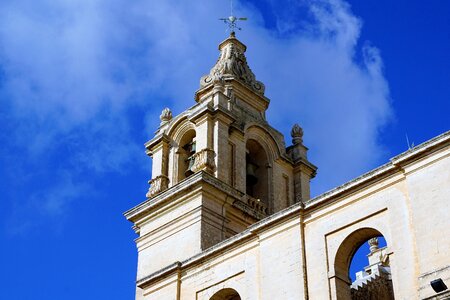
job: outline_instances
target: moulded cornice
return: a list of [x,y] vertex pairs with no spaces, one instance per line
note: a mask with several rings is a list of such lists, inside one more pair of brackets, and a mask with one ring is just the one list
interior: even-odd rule
[[152,155],[152,150],[160,144],[163,143],[170,143],[170,139],[169,136],[164,133],[160,133],[157,135],[152,139],[144,144],[144,145],[146,149],[146,154],[150,156]]
[[198,188],[202,188],[202,184],[207,184],[236,199],[241,199],[244,195],[243,193],[230,186],[213,176],[203,171],[199,171],[186,179],[155,196],[145,201],[124,213],[124,215],[130,222],[137,222],[140,218],[165,204],[176,196],[180,195],[182,193],[186,194],[190,191]]
[[311,178],[314,178],[316,176],[317,170],[317,166],[302,158],[300,158],[295,162],[294,166],[294,170],[301,169],[299,170],[307,171],[311,176]]

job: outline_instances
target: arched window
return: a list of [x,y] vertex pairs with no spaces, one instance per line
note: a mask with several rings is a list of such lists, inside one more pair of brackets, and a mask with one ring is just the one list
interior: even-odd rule
[[[392,300],[394,299],[391,273],[389,257],[385,240],[381,233],[372,228],[363,228],[354,232],[347,237],[340,246],[337,252],[335,260],[335,274],[334,283],[336,294],[336,299],[341,300],[347,299],[358,300],[368,300],[373,299]],[[353,277],[353,272],[356,272]]]
[[193,174],[192,169],[194,162],[194,155],[196,151],[196,134],[195,130],[189,130],[182,138],[179,143],[178,156],[178,182],[188,177]]
[[224,288],[226,289],[223,289],[214,294],[210,299],[211,300],[241,300],[241,298],[237,292],[233,289],[229,288]]
[[246,191],[247,195],[260,200],[268,206],[268,182],[269,178],[268,173],[268,163],[267,154],[259,143],[255,140],[249,139],[246,145]]

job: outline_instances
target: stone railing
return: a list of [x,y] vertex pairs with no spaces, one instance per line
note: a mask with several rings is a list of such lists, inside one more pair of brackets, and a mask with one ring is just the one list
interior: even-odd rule
[[[212,174],[213,174],[216,168],[215,165],[215,152],[211,149],[206,148],[195,153],[192,157],[194,161],[193,165],[190,170],[195,173],[201,170],[203,170]],[[147,198],[151,198],[156,195],[168,189],[169,182],[169,178],[164,175],[160,175],[149,181],[150,187],[146,195]]]
[[160,175],[149,181],[150,187],[146,195],[147,198],[150,198],[158,194],[167,189],[168,189],[169,180],[168,176]]
[[215,154],[214,150],[206,148],[197,152],[193,155],[194,159],[194,165],[192,166],[192,170],[194,173],[203,170],[210,173],[214,173],[215,169],[216,169],[215,162],[214,157],[215,159]]
[[262,214],[267,215],[267,207],[265,203],[264,203],[259,199],[257,199],[247,195],[247,204],[253,209],[257,212]]

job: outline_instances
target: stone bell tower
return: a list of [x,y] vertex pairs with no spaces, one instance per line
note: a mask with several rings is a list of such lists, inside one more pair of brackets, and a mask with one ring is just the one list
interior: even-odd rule
[[303,130],[295,124],[291,132],[293,145],[286,148],[283,135],[268,124],[264,113],[269,105],[269,99],[264,96],[265,85],[257,80],[248,65],[245,55],[246,47],[232,34],[219,45],[220,56],[208,75],[203,76],[200,81],[200,87],[195,96],[196,104],[174,118],[169,108],[164,109],[160,117],[161,123],[154,137],[145,144],[147,154],[153,158],[152,177],[146,200],[125,213],[126,218],[134,223],[134,229],[139,236],[136,240],[138,251],[137,299],[145,298],[140,293],[139,280],[189,258],[242,231],[252,224],[271,214],[310,197],[309,182],[315,175],[316,167],[307,160],[307,149],[303,144]]

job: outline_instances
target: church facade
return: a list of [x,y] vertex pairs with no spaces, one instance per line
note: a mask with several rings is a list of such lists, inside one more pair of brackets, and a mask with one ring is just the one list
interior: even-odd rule
[[[247,64],[245,55],[246,47],[233,34],[219,45],[220,56],[208,75],[201,78],[200,87],[195,96],[196,104],[174,118],[169,109],[164,109],[160,117],[161,123],[153,139],[145,144],[147,154],[153,158],[152,175],[146,200],[124,214],[134,225],[138,255],[136,300],[163,299],[229,300],[235,299],[450,299],[450,293],[446,286],[450,284],[450,132],[445,133],[393,158],[387,163],[345,184],[314,198],[310,197],[309,184],[317,169],[307,158],[307,148],[303,143],[303,129],[295,124],[292,129],[292,145],[286,147],[283,135],[268,124],[264,115],[270,101],[264,95],[264,84],[258,81]],[[369,265],[351,282],[348,267],[355,252],[365,241],[370,243]],[[376,239],[382,235],[388,246],[380,248]]]

